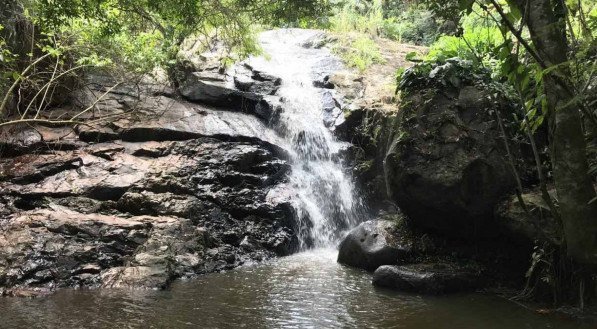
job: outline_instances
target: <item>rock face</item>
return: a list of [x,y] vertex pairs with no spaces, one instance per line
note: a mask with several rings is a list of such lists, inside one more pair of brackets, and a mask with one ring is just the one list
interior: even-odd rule
[[189,101],[212,105],[218,107],[254,114],[259,111],[259,106],[271,106],[269,96],[275,95],[282,82],[280,78],[265,73],[245,62],[239,63],[227,69],[213,63],[209,66],[204,62],[194,63],[190,60],[179,64],[180,69],[177,75],[177,83],[180,94]]
[[363,223],[349,232],[339,246],[338,262],[347,265],[372,271],[382,265],[395,264],[403,263],[413,256],[414,245],[409,236],[401,234],[397,222],[388,220],[381,220],[375,221],[371,220]]
[[[274,124],[287,100],[276,94],[282,82],[280,78],[266,73],[267,60],[257,66],[248,61],[238,63],[227,69],[221,67],[221,53],[206,53],[180,61],[174,79],[175,90],[153,81],[143,81],[138,84],[115,84],[107,76],[94,76],[89,83],[93,92],[79,91],[67,107],[51,110],[54,116],[69,117],[89,107],[77,120],[87,120],[87,124],[74,127],[46,127],[37,125],[0,129],[0,294],[20,295],[62,287],[118,287],[163,288],[176,278],[229,269],[237,266],[291,253],[298,248],[296,212],[291,203],[294,193],[289,187],[288,141],[283,140],[284,127]],[[340,103],[330,84],[325,84],[325,88],[316,89],[314,97],[322,97],[329,125],[340,116]],[[314,84],[325,79],[340,63],[327,52],[318,52],[318,65],[308,69]],[[314,40],[321,32],[309,31],[304,36],[305,41]],[[95,120],[107,115],[111,120]]]
[[[186,103],[163,95],[149,94],[138,97],[118,88],[97,104],[117,114],[112,122],[74,129],[35,127],[21,129],[18,133],[4,131],[13,138],[4,140],[0,164],[0,294],[12,294],[16,291],[42,291],[62,287],[117,287],[162,288],[175,278],[222,270],[292,252],[296,249],[294,212],[289,202],[290,193],[284,189],[288,169],[285,151],[276,145],[276,138],[258,118],[244,113],[218,110],[202,105]],[[120,116],[132,103],[136,106],[135,116]]]
[[389,195],[416,224],[422,227],[456,235],[482,234],[490,226],[494,207],[500,199],[509,193],[514,186],[513,176],[505,158],[505,154],[494,112],[503,110],[490,101],[490,91],[471,86],[465,86],[454,95],[421,93],[411,98],[411,104],[404,109],[397,129],[398,133],[387,150],[384,167],[386,181]]
[[445,263],[435,263],[431,264],[421,264],[401,266],[391,265],[380,266],[374,273],[373,280],[373,284],[377,286],[391,288],[407,292],[430,294],[439,294],[468,291],[478,288],[482,283],[480,269],[474,266],[462,266]]
[[[498,221],[510,235],[527,241],[532,244],[536,241],[545,242],[554,246],[559,246],[562,242],[560,230],[556,221],[551,214],[549,207],[543,199],[540,191],[535,189],[521,195],[527,209],[528,213],[521,206],[517,197],[513,196],[501,202],[496,209],[496,217]],[[555,194],[555,190],[551,190],[549,194]]]
[[[545,208],[528,198],[538,218],[527,218],[514,199],[509,199],[514,187],[514,179],[507,156],[498,119],[502,118],[505,131],[512,137],[517,128],[507,120],[512,104],[499,93],[486,75],[448,61],[444,66],[432,68],[431,72],[420,73],[402,88],[400,107],[390,112],[372,108],[353,108],[348,111],[344,121],[336,127],[337,135],[355,145],[351,152],[355,177],[359,181],[372,209],[382,212],[398,208],[405,214],[407,225],[398,232],[389,232],[392,237],[411,236],[411,253],[399,258],[394,256],[377,257],[377,262],[369,263],[370,248],[385,249],[371,242],[366,235],[377,228],[362,227],[352,232],[342,244],[340,261],[353,266],[372,270],[380,266],[375,275],[374,283],[407,291],[427,293],[441,293],[473,289],[476,285],[469,286],[468,281],[479,277],[479,271],[458,265],[463,262],[473,262],[491,270],[485,273],[495,281],[512,283],[524,276],[532,248],[530,241],[538,238],[554,241],[552,220],[539,217]],[[531,166],[526,161],[526,145],[518,140],[509,147],[515,158],[521,160],[515,163],[524,186],[530,186],[536,178]],[[418,244],[424,239],[430,243]]]
[[[414,226],[447,235],[462,237],[479,237],[495,233],[494,207],[514,190],[514,177],[507,158],[501,131],[498,125],[496,112],[501,113],[501,118],[506,118],[510,104],[506,100],[496,96],[493,90],[485,85],[467,82],[458,87],[438,87],[433,81],[403,93],[400,110],[391,114],[373,110],[355,110],[350,112],[345,121],[338,129],[342,136],[360,147],[354,152],[355,162],[355,176],[363,183],[365,191],[372,191],[370,199],[374,205],[385,198],[400,208]],[[528,165],[517,163],[522,179],[532,180]],[[522,146],[510,145],[515,158],[521,158]],[[507,121],[503,121],[507,131],[511,131]]]

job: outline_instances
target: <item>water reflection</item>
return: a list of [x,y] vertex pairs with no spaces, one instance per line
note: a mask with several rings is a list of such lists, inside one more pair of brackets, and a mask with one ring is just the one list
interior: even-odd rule
[[0,328],[255,328],[386,328],[419,329],[439,328],[452,329],[501,329],[540,328],[575,329],[592,327],[554,316],[537,315],[516,305],[494,297],[475,294],[432,298],[401,294],[392,291],[375,289],[371,286],[369,274],[335,264],[335,251],[321,250],[303,253],[265,264],[242,268],[225,273],[207,275],[195,280],[176,283],[170,291],[107,290],[85,291],[64,290],[46,298],[32,299],[0,298]]

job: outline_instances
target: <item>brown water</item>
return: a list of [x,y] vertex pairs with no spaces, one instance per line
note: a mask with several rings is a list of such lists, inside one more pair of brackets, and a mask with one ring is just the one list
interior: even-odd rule
[[339,265],[335,262],[336,252],[324,250],[303,253],[264,264],[241,268],[231,272],[207,275],[191,281],[176,282],[170,291],[140,291],[106,290],[84,291],[64,290],[45,298],[33,299],[0,298],[0,328],[259,328],[394,328],[417,329],[515,329],[538,328],[578,329],[595,327],[552,315],[540,315],[497,297],[475,294],[440,297],[424,297],[373,288],[370,274]]

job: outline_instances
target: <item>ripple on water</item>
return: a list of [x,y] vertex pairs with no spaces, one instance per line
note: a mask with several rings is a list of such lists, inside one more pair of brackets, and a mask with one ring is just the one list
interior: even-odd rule
[[457,329],[533,329],[537,328],[572,329],[592,328],[590,326],[553,316],[542,316],[495,297],[475,294],[440,297],[424,297],[377,289],[372,286],[370,274],[336,264],[336,252],[331,249],[306,252],[260,265],[246,266],[230,272],[206,275],[198,279],[175,283],[170,291],[99,290],[91,291],[63,290],[46,298],[34,299],[0,299],[1,328],[247,328],[346,328]]

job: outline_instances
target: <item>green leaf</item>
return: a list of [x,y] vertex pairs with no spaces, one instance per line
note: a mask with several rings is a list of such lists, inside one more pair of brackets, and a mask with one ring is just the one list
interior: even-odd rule
[[506,2],[508,3],[510,10],[509,17],[512,19],[511,22],[515,22],[521,19],[522,17],[521,11],[514,0],[507,0]]
[[421,60],[419,59],[417,59],[418,54],[415,52],[411,52],[406,55],[406,60],[412,62],[421,62]]
[[475,1],[473,0],[459,0],[459,9],[462,11],[466,11],[468,15],[471,11],[472,13],[472,8]]
[[531,78],[529,74],[528,73],[524,75],[521,84],[521,89],[524,93],[528,88],[530,83],[530,78]]

